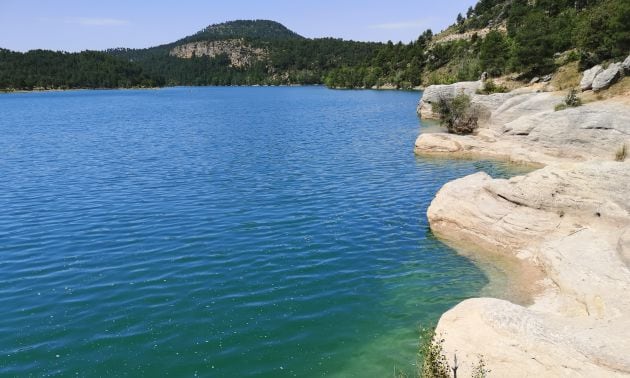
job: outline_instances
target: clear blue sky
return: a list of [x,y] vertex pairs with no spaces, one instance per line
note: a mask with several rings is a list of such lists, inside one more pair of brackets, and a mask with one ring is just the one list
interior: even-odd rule
[[221,1],[181,0],[91,0],[0,0],[0,47],[20,51],[25,51],[38,48],[71,51],[90,49],[98,50],[113,47],[147,47],[170,42],[191,34],[210,24],[239,19],[271,19],[282,23],[289,28],[306,37],[334,37],[365,41],[411,41],[429,27],[436,33],[454,22],[457,13],[462,13],[477,0],[308,0],[227,0]]

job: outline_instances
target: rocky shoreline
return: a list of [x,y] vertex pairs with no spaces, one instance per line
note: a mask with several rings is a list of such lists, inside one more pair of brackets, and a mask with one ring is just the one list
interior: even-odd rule
[[493,262],[515,277],[515,283],[526,298],[512,301],[492,298],[477,298],[464,301],[444,314],[439,321],[437,332],[443,334],[449,360],[456,351],[460,365],[459,374],[468,376],[479,355],[483,355],[494,376],[589,376],[630,376],[630,158],[618,162],[620,151],[630,147],[630,94],[559,111],[553,108],[563,101],[563,93],[539,92],[526,88],[507,93],[484,95],[475,94],[479,81],[427,88],[417,111],[424,118],[432,118],[431,102],[440,97],[463,92],[471,95],[472,103],[481,110],[480,127],[474,135],[463,136],[443,133],[421,134],[415,143],[415,153],[421,155],[496,159],[531,165],[540,168],[528,174],[508,179],[494,179],[482,172],[448,183],[439,191],[428,210],[428,218],[434,234],[472,256],[492,257]]

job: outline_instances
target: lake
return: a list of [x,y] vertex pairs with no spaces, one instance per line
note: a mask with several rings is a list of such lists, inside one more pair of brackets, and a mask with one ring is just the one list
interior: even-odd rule
[[488,282],[483,273],[471,262],[433,238],[427,223],[425,211],[440,186],[453,179],[483,170],[498,178],[511,174],[508,166],[498,163],[416,158],[412,146],[423,125],[415,114],[418,92],[376,91],[334,91],[319,87],[223,87],[0,94],[0,343],[0,376],[73,376],[350,377],[391,377],[395,368],[414,373],[419,326],[434,323],[443,312],[463,299],[477,295]]

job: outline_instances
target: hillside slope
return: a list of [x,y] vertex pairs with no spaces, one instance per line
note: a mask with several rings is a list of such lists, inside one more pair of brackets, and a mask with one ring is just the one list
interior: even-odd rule
[[321,84],[330,70],[345,66],[356,66],[371,58],[383,44],[379,43],[346,41],[339,39],[327,38],[311,39],[305,38],[274,21],[262,20],[240,20],[211,25],[196,33],[171,43],[146,49],[109,49],[108,54],[137,63],[151,74],[164,77],[168,85],[216,85]]

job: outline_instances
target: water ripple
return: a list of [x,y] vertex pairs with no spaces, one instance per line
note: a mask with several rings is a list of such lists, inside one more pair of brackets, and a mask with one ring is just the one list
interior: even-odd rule
[[331,91],[320,88],[178,88],[155,91],[80,91],[1,95],[0,100],[0,209],[0,309],[0,376],[122,376],[310,376],[379,377],[389,375],[394,366],[411,366],[414,360],[418,324],[432,322],[450,306],[477,293],[486,282],[480,270],[431,237],[425,218],[426,208],[439,187],[448,180],[484,169],[494,175],[509,175],[509,168],[495,163],[414,159],[411,146],[420,126],[414,112],[417,94],[401,92]]

